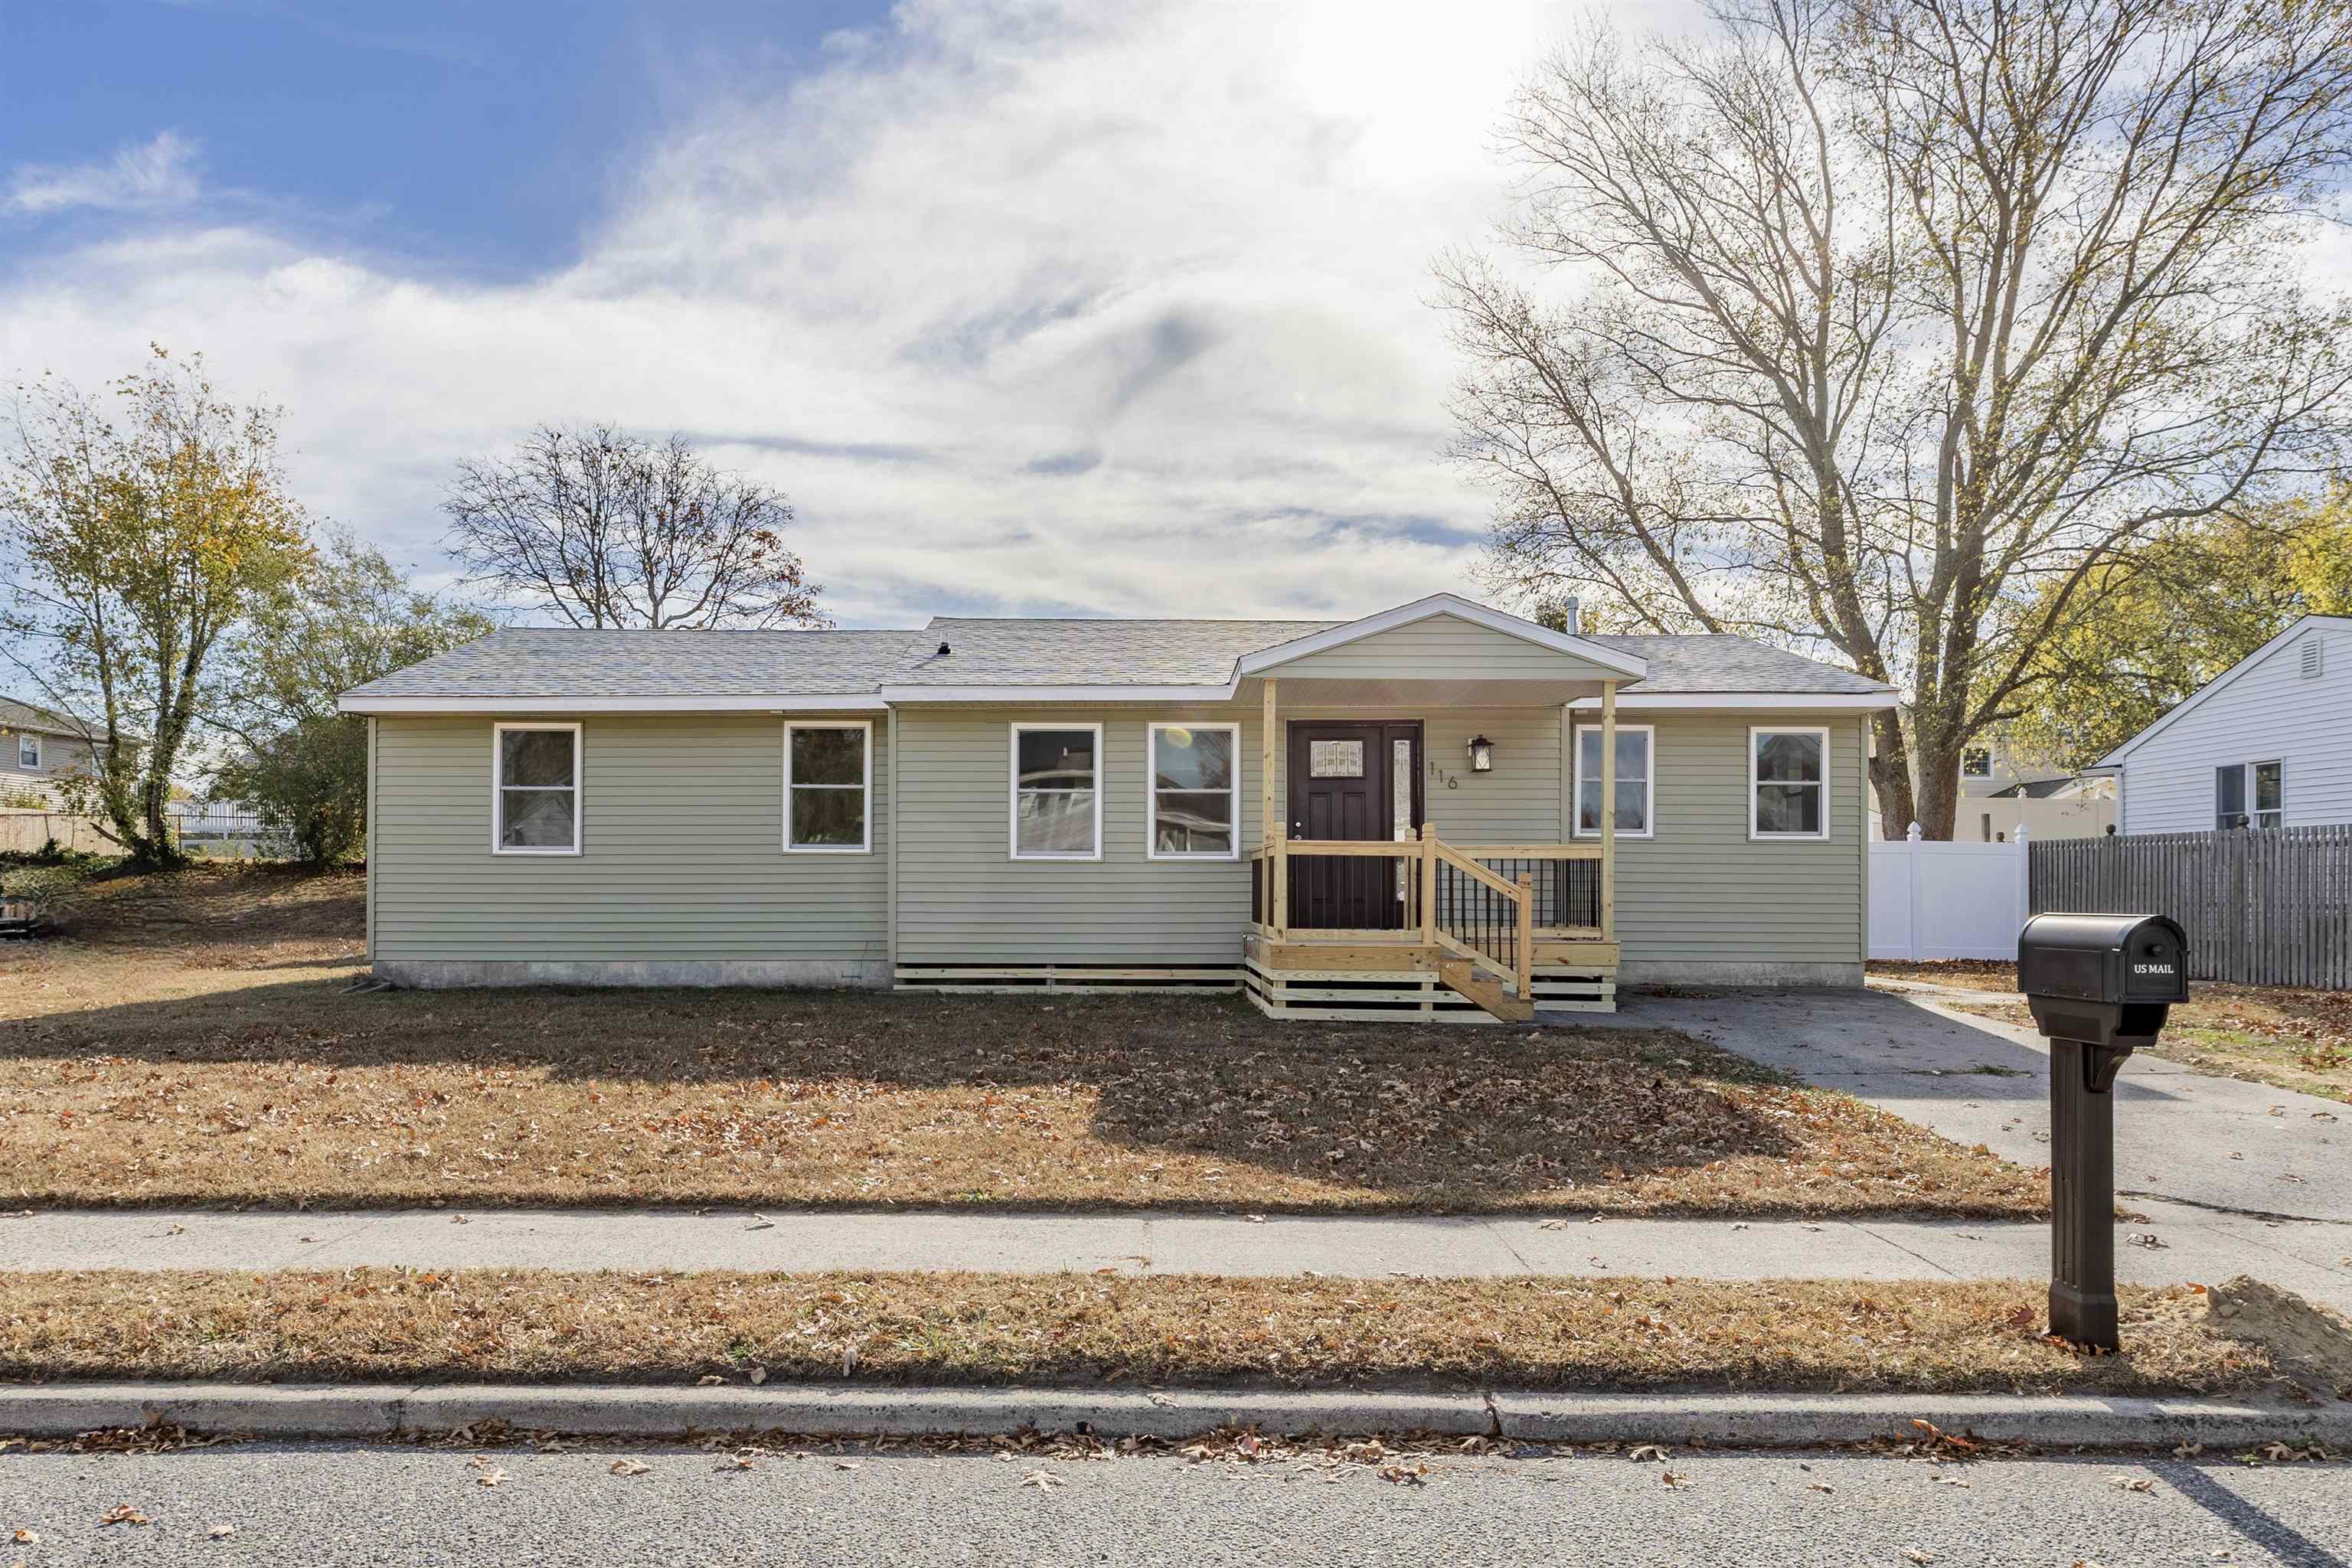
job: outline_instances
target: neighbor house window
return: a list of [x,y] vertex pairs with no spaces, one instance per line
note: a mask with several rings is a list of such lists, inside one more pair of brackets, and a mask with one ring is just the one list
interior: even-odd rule
[[[1616,729],[1615,830],[1619,835],[1643,837],[1653,837],[1654,779],[1653,774],[1653,726],[1622,724]],[[1597,837],[1600,831],[1602,780],[1602,731],[1598,726],[1579,726],[1576,731],[1574,796],[1576,803],[1575,837]]]
[[1014,858],[1097,859],[1100,858],[1101,725],[1015,724],[1012,726],[1011,856]]
[[1985,746],[1969,746],[1963,749],[1961,770],[1963,776],[1972,778],[1990,778],[1993,770],[1991,748]]
[[2224,830],[2248,826],[2257,828],[2276,828],[2284,826],[2284,781],[2282,762],[2269,762],[2228,765],[2216,769],[2216,827]]
[[1826,787],[1828,731],[1822,729],[1750,729],[1750,777],[1751,837],[1821,839],[1828,837]]
[[31,734],[20,734],[17,739],[17,764],[20,769],[37,770],[41,765],[41,747],[39,736]]
[[786,803],[784,848],[789,852],[859,853],[870,851],[871,724],[866,721],[790,722],[785,725],[784,776]]
[[580,847],[581,727],[577,724],[500,724],[493,727],[494,799],[493,851],[501,854],[578,854]]
[[1239,732],[1237,726],[1156,723],[1148,726],[1150,773],[1148,855],[1152,858],[1231,859],[1236,858],[1238,842]]

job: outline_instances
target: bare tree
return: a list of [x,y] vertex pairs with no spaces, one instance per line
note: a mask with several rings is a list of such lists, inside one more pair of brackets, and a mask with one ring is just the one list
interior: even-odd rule
[[[1950,836],[1962,747],[2023,707],[2040,644],[2099,606],[2102,564],[2217,509],[2309,486],[2344,456],[2347,311],[2305,287],[2295,246],[2317,227],[2352,142],[2352,14],[2336,5],[2246,5],[2241,0],[1719,0],[1706,40],[1629,45],[1598,33],[1549,58],[1520,89],[1504,138],[1528,177],[1502,230],[1503,258],[1448,257],[1437,270],[1467,364],[1457,402],[1458,452],[1499,490],[1488,568],[1499,588],[1532,600],[1578,590],[1610,620],[1655,630],[1740,630],[1815,647],[1907,690],[1906,709],[1878,721],[1873,780],[1890,819]],[[1511,262],[1571,279],[1565,298],[1544,299]]]
[[656,444],[604,424],[569,429],[541,427],[505,461],[463,461],[443,507],[451,518],[450,547],[472,583],[490,584],[522,608],[551,612],[576,626],[672,628],[828,625],[798,557],[782,540],[794,512],[782,494],[747,476],[718,470],[678,434]]

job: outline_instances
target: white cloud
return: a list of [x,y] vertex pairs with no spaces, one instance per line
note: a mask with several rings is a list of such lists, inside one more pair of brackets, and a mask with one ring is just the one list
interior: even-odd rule
[[93,382],[125,365],[148,339],[206,353],[226,383],[287,403],[298,475],[314,505],[415,559],[430,558],[439,488],[457,457],[498,450],[534,421],[597,417],[692,433],[719,458],[782,484],[802,510],[799,545],[846,623],[893,623],[946,607],[1217,615],[1369,609],[1466,582],[1486,500],[1440,458],[1453,363],[1441,321],[1423,304],[1433,252],[1480,237],[1508,180],[1488,143],[1516,71],[1578,13],[1533,0],[1432,11],[1346,0],[1108,7],[1066,0],[907,0],[887,31],[842,40],[788,95],[720,108],[675,133],[633,174],[619,214],[569,270],[515,287],[466,288],[239,228],[184,226],[55,258],[0,286],[0,369],[55,365]]
[[126,211],[179,206],[194,202],[199,195],[196,146],[168,129],[143,143],[124,146],[102,163],[62,166],[23,164],[10,172],[7,205],[23,214],[40,214],[78,207]]

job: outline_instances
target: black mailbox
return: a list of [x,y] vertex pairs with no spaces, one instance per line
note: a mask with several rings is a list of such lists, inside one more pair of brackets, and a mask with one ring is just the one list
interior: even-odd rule
[[2164,916],[2117,914],[2046,914],[2032,917],[2020,934],[2017,981],[2042,1034],[2125,1052],[2152,1041],[2164,1027],[2169,1005],[2187,1002],[2187,943],[2181,927]]
[[2119,1349],[2114,1255],[2114,1081],[2133,1049],[2154,1043],[2173,1004],[2188,1001],[2186,934],[2175,921],[2162,916],[2122,914],[2043,914],[2030,919],[2018,938],[2018,981],[2039,1030],[2051,1039],[2053,1234],[2052,1331],[2067,1341],[2109,1350]]

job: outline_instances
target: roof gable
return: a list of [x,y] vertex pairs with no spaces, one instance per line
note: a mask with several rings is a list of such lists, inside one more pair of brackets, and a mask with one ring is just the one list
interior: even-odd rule
[[1437,617],[1451,617],[1594,666],[1601,672],[1635,680],[1646,671],[1646,661],[1637,655],[1605,647],[1589,639],[1548,628],[1450,594],[1441,593],[1350,622],[1331,626],[1247,655],[1239,659],[1235,673],[1241,676],[1279,672],[1279,667]]
[[2305,615],[2298,617],[2270,639],[2092,765],[2105,768],[2119,765],[2127,755],[2186,714],[2221,693],[2305,630],[2317,628],[2352,630],[2352,616]]

